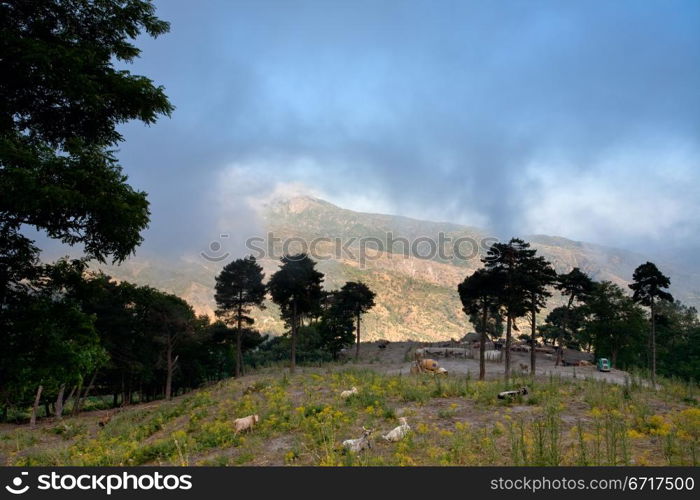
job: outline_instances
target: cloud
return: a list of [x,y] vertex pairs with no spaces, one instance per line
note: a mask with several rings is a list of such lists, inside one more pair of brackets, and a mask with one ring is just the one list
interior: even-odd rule
[[227,224],[255,227],[245,199],[265,196],[282,186],[302,185],[345,207],[486,226],[504,237],[525,232],[544,232],[633,248],[673,241],[675,245],[700,247],[693,215],[698,209],[700,113],[700,4],[694,1],[648,2],[504,2],[360,2],[166,2],[158,2],[159,15],[172,22],[172,33],[153,41],[144,38],[142,57],[131,69],[164,84],[177,109],[171,120],[163,120],[151,128],[127,125],[121,159],[135,186],[148,191],[154,213],[146,244],[177,249],[205,244]]
[[526,203],[523,220],[523,232],[553,234],[581,240],[603,239],[617,246],[633,245],[654,251],[676,240],[692,240],[700,228],[700,224],[695,216],[700,208],[700,191],[691,165],[698,165],[700,154],[678,147],[666,152],[647,151],[643,144],[633,153],[626,151],[610,154],[599,162],[583,170],[570,165],[532,165],[528,167],[523,188]]

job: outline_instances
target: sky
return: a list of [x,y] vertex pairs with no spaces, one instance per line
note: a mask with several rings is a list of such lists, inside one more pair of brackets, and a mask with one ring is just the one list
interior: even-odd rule
[[120,127],[125,139],[117,154],[132,185],[149,193],[152,217],[143,248],[175,253],[203,249],[223,232],[240,241],[260,231],[249,202],[281,193],[309,193],[350,209],[461,223],[488,229],[500,236],[548,234],[643,252],[700,260],[700,3],[696,0],[573,1],[253,0],[203,1],[157,0],[157,16],[171,23],[171,32],[156,39],[140,37],[141,58],[126,68],[163,86],[177,110],[148,128],[137,121]]

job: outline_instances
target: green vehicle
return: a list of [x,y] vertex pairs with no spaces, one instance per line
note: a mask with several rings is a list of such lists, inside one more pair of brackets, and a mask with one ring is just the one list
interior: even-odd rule
[[609,372],[611,368],[610,367],[610,363],[608,359],[606,358],[599,358],[597,362],[597,367],[598,371],[605,372]]

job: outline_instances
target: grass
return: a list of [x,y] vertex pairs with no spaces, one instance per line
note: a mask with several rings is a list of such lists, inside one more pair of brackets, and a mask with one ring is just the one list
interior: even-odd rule
[[[380,374],[372,370],[354,367],[338,370],[319,367],[294,375],[264,370],[239,380],[228,380],[173,401],[134,407],[118,412],[102,430],[97,424],[102,412],[86,413],[57,422],[45,421],[35,430],[9,425],[0,428],[0,463],[7,465],[140,465],[150,464],[191,465],[523,465],[699,465],[700,409],[697,405],[697,386],[665,380],[656,392],[633,378],[623,386],[588,380],[563,380],[555,376],[534,380],[518,375],[509,381],[475,381],[466,376],[433,377]],[[372,449],[359,454],[346,453],[341,444],[344,439],[360,437],[363,426],[375,430]],[[399,443],[387,443],[379,436],[396,426],[400,416],[406,417],[413,431]],[[260,414],[260,422],[250,433],[235,434],[232,419],[254,413]],[[499,391],[526,386],[530,395],[506,402],[496,398]],[[359,393],[343,401],[338,394],[354,385]]]

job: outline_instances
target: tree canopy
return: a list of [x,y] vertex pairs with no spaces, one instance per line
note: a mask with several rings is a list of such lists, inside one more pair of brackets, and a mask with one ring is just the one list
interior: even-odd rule
[[268,286],[272,299],[280,308],[282,317],[290,328],[291,338],[291,344],[290,369],[294,370],[296,363],[296,346],[298,327],[302,317],[312,315],[318,315],[321,309],[323,274],[316,270],[316,263],[305,253],[281,257],[281,268],[271,276]]
[[359,355],[361,336],[360,332],[361,324],[361,315],[369,311],[375,304],[374,300],[375,294],[367,285],[361,282],[347,282],[341,288],[337,294],[337,307],[343,308],[351,315],[355,317],[356,321],[355,334],[356,332],[356,351],[355,358],[357,359]]
[[263,282],[264,274],[261,267],[253,256],[243,258],[235,260],[225,266],[221,272],[216,278],[215,292],[215,299],[217,306],[216,315],[225,321],[237,326],[236,357],[236,376],[240,376],[243,364],[242,351],[242,338],[243,324],[250,326],[255,322],[249,315],[252,307],[256,306],[262,308],[266,293],[266,287]]
[[526,289],[527,279],[525,263],[534,258],[536,251],[530,248],[530,244],[518,238],[513,238],[507,243],[494,243],[489,249],[486,256],[483,260],[486,270],[499,273],[503,276],[499,281],[499,289],[498,294],[500,307],[505,311],[506,323],[505,375],[509,377],[511,355],[510,350],[513,324],[516,319],[525,315],[528,311],[528,306]]
[[122,261],[142,242],[141,231],[149,224],[147,194],[130,187],[112,149],[123,139],[116,126],[131,120],[154,123],[159,115],[169,115],[173,109],[162,88],[147,78],[116,66],[134,60],[141,51],[131,42],[143,32],[155,38],[169,30],[169,24],[156,17],[153,3],[143,0],[106,0],[98,2],[83,0],[50,0],[39,2],[13,0],[0,3],[0,176],[0,230],[3,236],[2,259],[15,261],[11,271],[3,273],[12,276],[20,269],[31,267],[31,261],[37,250],[21,234],[22,225],[33,226],[50,237],[70,245],[82,245],[87,256],[99,260]]
[[657,303],[661,301],[672,302],[673,298],[671,294],[665,291],[670,285],[670,279],[659,271],[655,264],[650,262],[646,262],[635,269],[633,276],[633,281],[629,286],[633,293],[633,300],[641,304],[650,308],[650,321],[651,329],[650,333],[651,371],[652,383],[655,383],[656,373],[656,314],[655,307]]
[[497,270],[478,269],[457,286],[464,313],[471,317],[478,318],[474,323],[478,332],[481,336],[480,345],[480,369],[479,380],[485,380],[485,345],[487,341],[488,324],[489,316],[497,320],[499,315],[500,293],[503,288],[503,275]]

